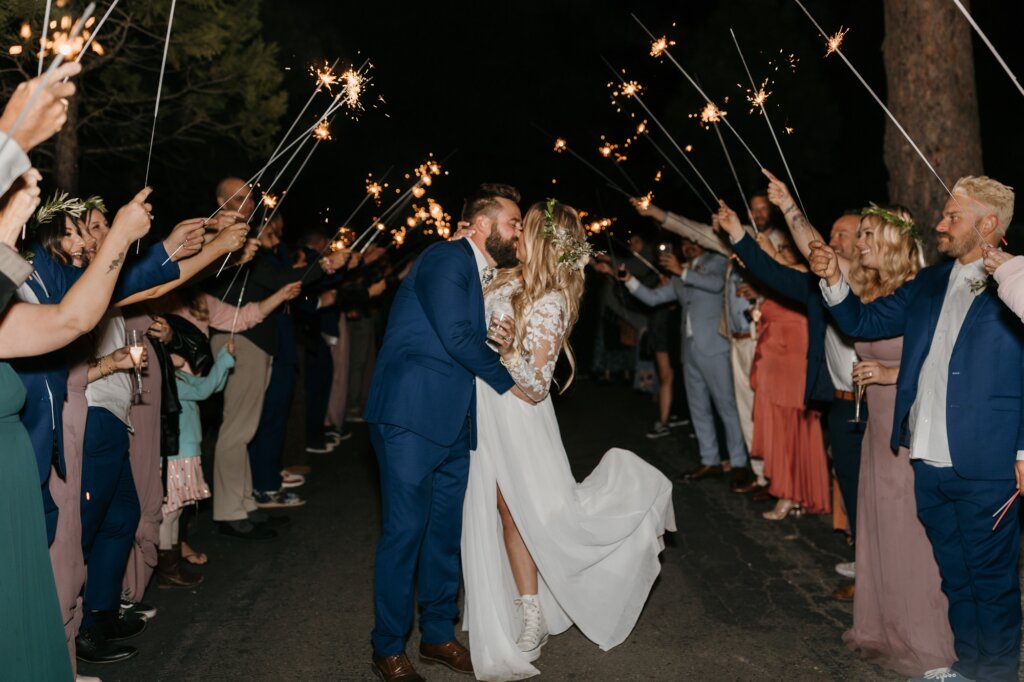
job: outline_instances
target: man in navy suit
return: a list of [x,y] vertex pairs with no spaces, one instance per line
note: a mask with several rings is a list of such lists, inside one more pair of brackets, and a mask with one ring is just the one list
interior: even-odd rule
[[996,246],[1012,218],[1014,195],[1011,189],[989,178],[967,176],[956,183],[937,226],[939,252],[954,259],[926,268],[893,294],[863,306],[850,292],[838,271],[835,253],[819,241],[812,244],[811,267],[823,280],[822,291],[840,328],[851,336],[870,339],[904,336],[891,446],[909,445],[915,474],[915,491],[918,513],[931,542],[949,604],[949,618],[958,659],[944,679],[999,681],[1018,680],[1021,621],[1020,591],[1017,570],[1020,547],[1019,519],[1016,504],[994,529],[992,515],[1024,485],[1024,430],[1021,417],[1024,376],[1024,331],[1015,315],[1001,305],[988,281],[982,262],[983,252]]
[[485,184],[467,201],[462,218],[474,233],[469,238],[435,244],[423,252],[395,296],[364,414],[380,468],[383,526],[377,549],[375,572],[375,626],[372,633],[373,669],[382,680],[420,681],[404,650],[413,622],[414,592],[420,606],[420,661],[443,664],[458,672],[472,674],[469,652],[455,640],[454,624],[458,616],[457,598],[460,580],[460,545],[463,503],[468,477],[470,450],[476,447],[475,384],[478,377],[501,393],[511,389],[514,381],[485,342],[487,327],[482,286],[492,279],[495,267],[516,266],[516,246],[522,228],[518,191],[507,185]]

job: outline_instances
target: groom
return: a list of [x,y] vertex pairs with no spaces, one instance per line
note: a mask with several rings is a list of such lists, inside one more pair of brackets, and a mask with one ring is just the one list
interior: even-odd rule
[[457,600],[460,578],[460,546],[463,502],[468,478],[470,450],[476,446],[475,381],[477,376],[502,393],[514,385],[497,354],[487,347],[483,287],[493,276],[495,267],[516,266],[516,246],[522,229],[518,190],[505,184],[484,184],[466,201],[462,218],[474,232],[470,238],[436,244],[423,251],[399,290],[392,306],[365,413],[380,470],[382,501],[382,531],[377,550],[375,572],[375,626],[372,633],[373,669],[382,680],[421,681],[404,651],[413,623],[414,591],[420,607],[420,661],[443,664],[457,672],[473,674],[469,652],[455,640],[454,624],[458,616]]

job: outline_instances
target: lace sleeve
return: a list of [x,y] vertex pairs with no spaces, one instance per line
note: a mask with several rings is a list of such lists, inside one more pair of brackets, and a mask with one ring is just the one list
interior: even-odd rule
[[506,365],[512,378],[522,391],[534,402],[540,402],[548,395],[558,356],[560,352],[566,325],[566,309],[560,294],[541,298],[532,310],[523,342],[524,352],[515,356],[511,362]]

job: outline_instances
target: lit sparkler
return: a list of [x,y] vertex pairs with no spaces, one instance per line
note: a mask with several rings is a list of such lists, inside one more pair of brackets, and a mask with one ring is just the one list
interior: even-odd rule
[[269,193],[264,193],[262,197],[262,202],[264,206],[270,209],[274,209],[278,204],[278,200],[279,200],[277,196]]
[[824,57],[827,57],[834,53],[839,52],[845,35],[850,30],[841,28],[832,36],[827,36],[827,50]]
[[638,202],[639,206],[642,210],[647,210],[650,206],[653,201],[654,196],[653,192],[649,192],[643,196],[639,198]]
[[563,138],[556,138],[554,145],[554,151],[558,153],[564,152],[567,148],[567,141]]
[[333,94],[332,87],[338,83],[339,77],[333,72],[333,66],[324,62],[322,67],[310,66],[310,73],[315,77],[318,87],[322,87]]
[[343,73],[341,78],[344,83],[344,101],[350,110],[362,111],[362,106],[360,98],[364,88],[364,76],[357,70],[350,68]]
[[[604,181],[606,185],[617,191],[627,197],[631,196],[624,189],[612,180],[595,166],[569,146],[564,138],[556,138],[554,149],[558,153],[567,152],[587,167]],[[541,128],[535,124],[534,125],[542,134],[548,134]]]
[[650,55],[656,58],[661,57],[667,48],[676,44],[675,41],[669,41],[664,35],[652,42]]
[[763,108],[765,102],[772,93],[772,92],[765,89],[769,82],[767,78],[762,82],[761,86],[754,91],[748,90],[747,100],[753,105],[749,113],[751,113],[757,108]]
[[332,140],[330,128],[328,123],[325,119],[317,125],[313,131],[313,137],[319,141]]

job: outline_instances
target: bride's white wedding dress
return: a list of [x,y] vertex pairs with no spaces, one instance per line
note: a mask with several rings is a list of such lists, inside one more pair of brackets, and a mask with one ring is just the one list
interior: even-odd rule
[[[462,629],[467,630],[476,678],[491,681],[523,679],[540,674],[516,645],[523,622],[513,601],[519,596],[507,557],[497,505],[499,488],[539,571],[539,601],[550,632],[557,635],[574,624],[605,651],[623,642],[633,628],[660,569],[661,538],[665,530],[675,531],[671,483],[662,473],[629,451],[611,448],[591,474],[579,484],[573,479],[548,391],[566,327],[566,305],[561,293],[552,292],[536,303],[529,314],[528,332],[523,344],[527,353],[511,373],[519,386],[539,404],[530,405],[508,392],[501,396],[483,382],[477,382],[478,448],[471,455],[470,476],[464,505],[462,553],[466,597]],[[516,285],[508,284],[487,295],[488,320],[494,307],[506,307]]]

